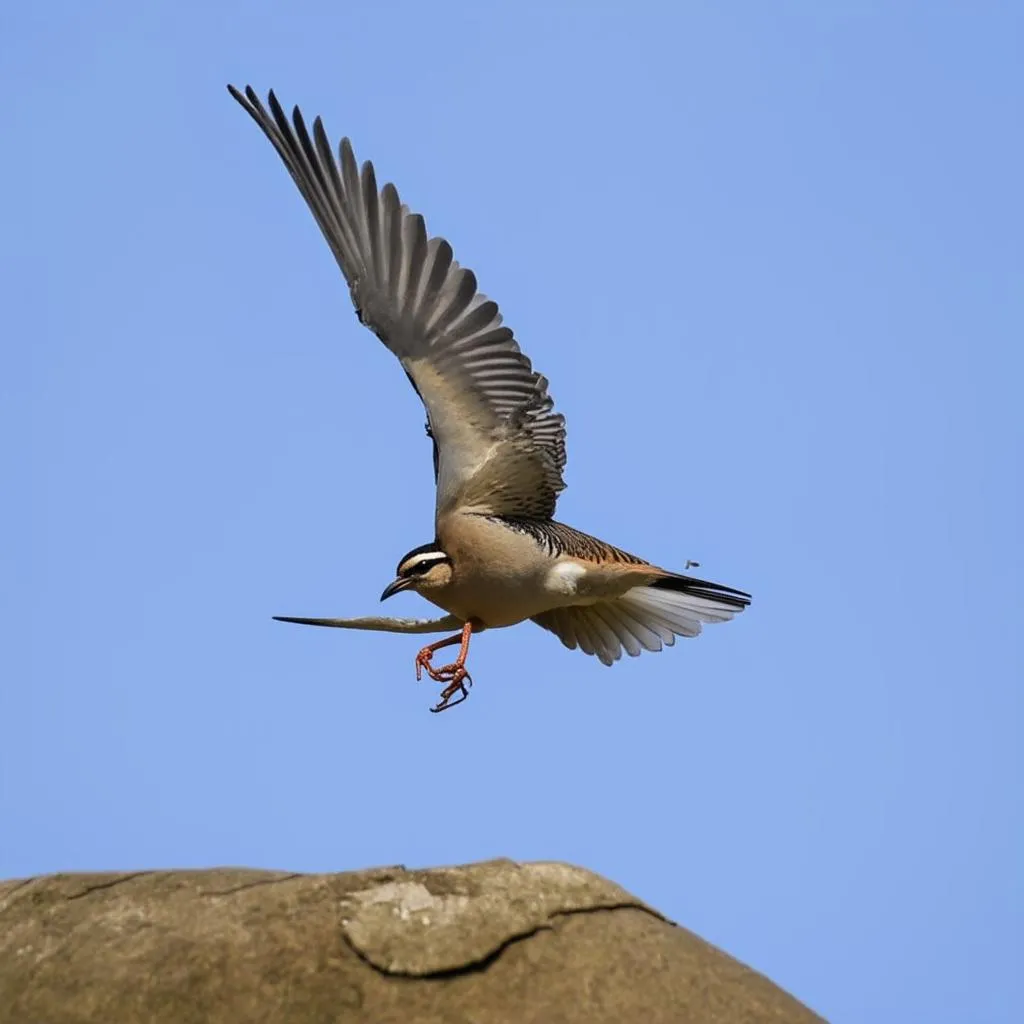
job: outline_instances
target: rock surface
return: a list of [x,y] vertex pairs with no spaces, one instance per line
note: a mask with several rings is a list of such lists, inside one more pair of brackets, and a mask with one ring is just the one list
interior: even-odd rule
[[327,875],[304,875],[243,869],[59,875],[0,883],[0,1019],[11,1024],[493,1024],[681,1024],[821,1021],[819,1017],[763,977],[686,931],[604,878],[568,864],[500,861],[417,871],[396,867]]

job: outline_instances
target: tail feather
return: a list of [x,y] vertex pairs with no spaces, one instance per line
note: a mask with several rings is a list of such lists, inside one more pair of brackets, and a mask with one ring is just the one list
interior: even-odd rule
[[566,646],[596,656],[606,665],[611,665],[621,657],[623,649],[631,656],[637,656],[642,650],[655,651],[674,644],[675,636],[694,637],[700,634],[703,624],[729,621],[750,603],[750,596],[742,591],[689,577],[671,575],[633,587],[620,597],[587,605],[578,605],[558,608],[533,617],[534,622],[556,634]]
[[675,575],[662,577],[645,586],[634,587],[619,600],[633,616],[648,626],[661,625],[682,636],[693,637],[701,633],[702,625],[728,621],[750,604],[750,595],[732,588],[689,577]]
[[726,604],[739,611],[751,604],[751,595],[742,591],[719,584],[679,574],[668,574],[653,581],[648,586],[653,589],[692,595]]

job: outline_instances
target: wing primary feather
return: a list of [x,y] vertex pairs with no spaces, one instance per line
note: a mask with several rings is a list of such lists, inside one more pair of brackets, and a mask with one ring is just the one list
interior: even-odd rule
[[389,183],[384,186],[381,196],[382,204],[385,214],[388,287],[395,303],[395,309],[400,313],[402,302],[408,286],[408,264],[403,258],[403,241],[402,222],[399,198],[395,187]]
[[[320,213],[321,225],[330,241],[335,241],[342,235],[341,220],[329,199],[327,183],[299,107],[293,107],[292,121],[299,146],[289,146],[295,155],[296,161],[315,196],[316,206]],[[287,119],[281,106],[275,103],[275,119],[285,126],[285,138],[287,138]]]
[[638,640],[624,624],[614,608],[609,604],[598,603],[592,606],[592,612],[603,620],[607,628],[612,631],[620,644],[630,656],[635,657],[639,655],[643,648]]
[[546,627],[553,631],[567,648],[574,650],[579,648],[576,631],[571,619],[563,609],[556,609],[538,618],[537,622],[542,618],[550,619],[550,623]]
[[362,164],[361,178],[362,200],[366,224],[366,235],[369,245],[369,252],[373,277],[376,283],[386,291],[385,271],[382,262],[382,244],[380,234],[380,220],[378,206],[378,194],[375,174],[373,166],[368,160]]
[[[340,211],[345,208],[345,196],[344,187],[321,119],[317,117],[314,122],[314,140],[320,166],[325,170],[327,184],[336,209]],[[357,265],[358,244],[347,219],[339,215],[337,219],[338,230],[338,241],[342,248],[342,259],[338,260],[343,269]],[[346,280],[350,280],[347,273]]]
[[[453,252],[450,245],[443,239],[435,238],[428,241],[428,256],[429,270],[417,312],[428,326],[435,316],[440,295],[452,263]],[[429,342],[431,334],[428,328],[427,337]]]
[[616,634],[602,617],[596,611],[596,606],[592,606],[586,609],[588,625],[592,630],[598,640],[598,656],[602,663],[609,666],[621,657],[621,644]]
[[403,249],[408,254],[408,278],[405,284],[401,309],[402,320],[411,320],[415,313],[428,249],[424,219],[418,215],[410,215],[404,218],[403,228],[404,242]]
[[[660,651],[665,641],[665,637],[631,615],[628,609],[619,602],[609,603],[609,609],[636,640],[643,649],[654,652]],[[669,631],[669,642],[672,636]]]
[[349,283],[359,285],[359,272],[365,274],[372,269],[366,262],[365,254],[369,254],[371,244],[363,204],[358,200],[361,195],[361,182],[358,167],[350,140],[344,136],[339,145],[339,159],[342,177],[344,183],[348,214],[352,221],[353,232],[358,241],[359,258],[356,266],[352,268],[354,280]]
[[597,644],[594,636],[590,629],[590,624],[585,616],[578,614],[572,618],[576,634],[581,649],[589,655],[594,656],[597,652]]
[[454,345],[464,339],[470,338],[478,341],[475,336],[486,329],[495,319],[498,315],[498,306],[492,301],[488,300],[479,303],[474,307],[467,310],[463,316],[451,325],[451,335]]
[[547,383],[521,351],[511,330],[504,326],[498,306],[479,291],[475,273],[455,261],[451,246],[442,237],[429,237],[423,217],[407,209],[391,182],[380,188],[373,163],[358,164],[350,139],[343,136],[334,152],[321,118],[314,118],[309,127],[297,105],[288,116],[273,90],[268,91],[265,106],[250,85],[241,91],[229,84],[229,91],[270,141],[309,208],[343,272],[360,320],[374,331],[401,362],[423,402],[434,443],[437,486],[437,515],[462,508],[495,514],[550,519],[564,484],[565,421],[554,409]]
[[433,334],[444,334],[468,308],[477,291],[477,286],[475,276],[472,272],[464,268],[460,268],[451,291],[451,297],[443,304],[439,304],[434,316],[428,323],[428,330]]

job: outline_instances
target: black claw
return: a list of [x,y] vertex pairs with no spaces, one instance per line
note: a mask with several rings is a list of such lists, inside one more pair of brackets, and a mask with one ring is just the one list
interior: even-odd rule
[[[457,689],[443,696],[441,701],[435,706],[429,709],[433,713],[437,713],[456,706],[464,701],[468,698],[468,689],[463,683],[468,677],[464,677],[460,681]],[[457,700],[450,699],[458,692],[460,695]]]

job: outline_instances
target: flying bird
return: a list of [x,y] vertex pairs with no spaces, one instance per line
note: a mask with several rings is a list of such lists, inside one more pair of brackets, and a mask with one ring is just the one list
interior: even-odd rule
[[[457,705],[468,696],[467,656],[472,634],[529,620],[555,634],[566,645],[613,665],[624,649],[630,656],[672,645],[676,636],[697,637],[704,623],[727,622],[751,603],[748,593],[660,567],[553,519],[566,461],[564,417],[555,411],[546,378],[534,370],[493,302],[479,291],[474,273],[456,262],[448,241],[428,235],[423,217],[407,208],[390,182],[379,189],[371,162],[358,166],[350,141],[343,137],[335,154],[319,116],[309,130],[297,106],[289,119],[271,90],[265,107],[252,88],[227,87],[272,143],[313,214],[345,277],[358,317],[398,359],[426,409],[436,487],[434,538],[403,555],[380,600],[406,590],[415,591],[448,614],[432,621],[382,618],[326,619],[274,616],[282,622],[406,633],[456,632],[419,650],[414,669],[443,684],[435,712]],[[438,667],[431,659],[439,649],[459,645],[453,662]]]

